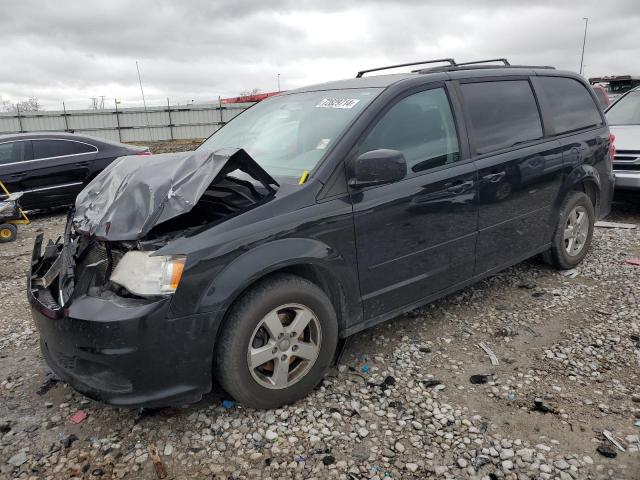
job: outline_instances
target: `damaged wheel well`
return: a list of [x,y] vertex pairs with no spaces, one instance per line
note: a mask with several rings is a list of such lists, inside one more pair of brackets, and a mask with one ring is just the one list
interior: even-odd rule
[[583,181],[573,186],[572,191],[577,191],[585,193],[589,198],[592,204],[597,215],[599,208],[600,199],[599,198],[599,189],[597,185],[593,182],[588,180],[583,180]]
[[321,288],[332,302],[338,320],[339,332],[346,330],[346,301],[344,291],[342,285],[336,278],[323,268],[310,264],[299,264],[286,267],[273,273],[288,273],[299,276],[315,284]]
[[266,274],[245,287],[233,300],[227,310],[224,316],[216,337],[215,345],[217,345],[218,340],[226,322],[229,314],[234,304],[248,292],[252,288],[259,283],[268,282],[269,278],[283,274],[289,274],[301,277],[313,283],[322,289],[330,300],[335,310],[338,321],[338,327],[340,333],[346,330],[346,300],[344,290],[340,282],[324,268],[311,264],[297,264],[284,267]]

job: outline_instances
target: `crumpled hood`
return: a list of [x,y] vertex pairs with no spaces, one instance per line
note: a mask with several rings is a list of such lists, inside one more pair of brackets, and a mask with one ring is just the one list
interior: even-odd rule
[[265,171],[242,149],[225,149],[213,152],[201,150],[145,156],[123,156],[114,161],[81,191],[76,200],[73,222],[76,231],[110,241],[136,240],[142,238],[155,226],[191,210],[212,182],[235,170],[241,170],[262,183],[269,191],[274,192],[277,182]]

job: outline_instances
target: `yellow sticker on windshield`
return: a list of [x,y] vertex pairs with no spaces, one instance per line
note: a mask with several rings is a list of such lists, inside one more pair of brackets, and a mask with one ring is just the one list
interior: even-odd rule
[[309,173],[306,169],[302,174],[299,180],[299,185],[301,185],[305,183],[309,177]]

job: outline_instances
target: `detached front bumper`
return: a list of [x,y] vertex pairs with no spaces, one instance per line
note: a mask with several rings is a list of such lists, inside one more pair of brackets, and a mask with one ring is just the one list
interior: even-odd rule
[[40,335],[41,350],[45,359],[52,370],[75,389],[89,397],[115,406],[128,407],[156,407],[196,402],[211,389],[212,379],[211,372],[213,348],[217,330],[213,315],[206,314],[175,318],[169,315],[170,298],[162,298],[152,301],[121,297],[111,292],[104,292],[99,296],[81,295],[61,308],[50,291],[34,282],[40,256],[40,235],[34,247],[32,270],[29,276],[27,293],[35,323]]

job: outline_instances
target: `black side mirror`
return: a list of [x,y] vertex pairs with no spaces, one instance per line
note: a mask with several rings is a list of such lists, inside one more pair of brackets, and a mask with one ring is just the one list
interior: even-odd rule
[[383,149],[379,149],[364,153],[357,157],[352,163],[352,177],[349,181],[349,185],[354,188],[360,188],[391,183],[401,180],[406,176],[407,170],[406,161],[403,154],[397,150]]

